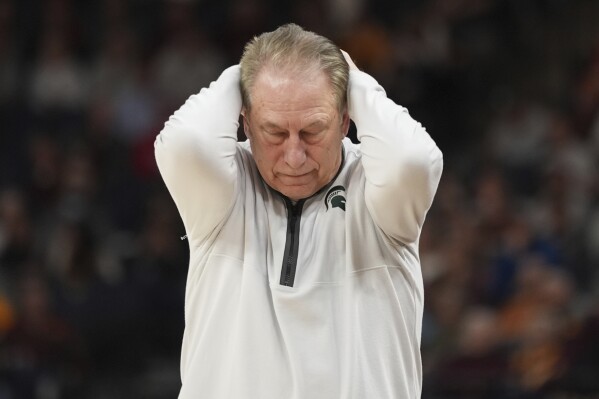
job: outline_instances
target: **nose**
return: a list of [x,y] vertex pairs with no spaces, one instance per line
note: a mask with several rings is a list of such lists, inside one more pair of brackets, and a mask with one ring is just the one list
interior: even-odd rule
[[302,167],[306,161],[307,157],[304,145],[299,137],[291,135],[286,142],[286,146],[284,155],[284,159],[286,163],[290,167],[294,169],[298,169]]

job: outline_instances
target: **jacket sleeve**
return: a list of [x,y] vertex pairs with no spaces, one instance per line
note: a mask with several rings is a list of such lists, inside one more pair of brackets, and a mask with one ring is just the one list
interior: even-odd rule
[[365,201],[370,215],[383,232],[394,240],[406,244],[412,243],[418,239],[427,212],[431,205],[441,176],[443,165],[442,153],[423,127],[411,117],[406,109],[396,104],[386,96],[384,89],[370,76],[363,71],[350,71],[349,98],[349,114],[356,124],[358,138],[361,143],[362,162],[365,173]]
[[159,170],[182,218],[190,242],[196,242],[206,237],[226,216],[233,205],[238,171],[235,159],[238,123],[241,107],[241,98],[239,90],[239,66],[232,66],[224,71],[217,80],[188,99],[183,106],[171,116],[155,140],[155,155]]

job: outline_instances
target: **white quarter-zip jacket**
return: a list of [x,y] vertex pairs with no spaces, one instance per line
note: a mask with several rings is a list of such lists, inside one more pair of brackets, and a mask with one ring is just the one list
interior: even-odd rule
[[316,194],[295,204],[268,186],[258,172],[248,142],[238,142],[236,136],[241,105],[238,65],[226,69],[216,81],[192,97],[170,117],[155,143],[156,158],[162,176],[183,220],[191,252],[185,299],[185,325],[181,361],[182,386],[179,399],[244,399],[404,399],[420,397],[422,382],[420,343],[424,293],[418,251],[419,234],[442,173],[442,154],[422,126],[411,118],[406,109],[390,100],[376,80],[362,71],[351,71],[348,91],[349,113],[356,125],[360,144],[343,139],[343,161],[336,178]]

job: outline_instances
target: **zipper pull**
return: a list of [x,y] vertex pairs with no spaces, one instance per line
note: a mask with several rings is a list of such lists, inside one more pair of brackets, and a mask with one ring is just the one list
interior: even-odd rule
[[186,239],[188,236],[186,235],[182,236],[180,238],[182,241]]

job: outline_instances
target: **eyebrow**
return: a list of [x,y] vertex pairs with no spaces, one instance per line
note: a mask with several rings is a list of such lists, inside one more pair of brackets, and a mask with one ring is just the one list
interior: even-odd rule
[[327,126],[328,122],[328,120],[322,119],[318,119],[306,126],[306,128],[308,128],[316,126],[323,127]]
[[283,129],[279,126],[275,124],[270,122],[265,122],[267,123],[262,124],[262,126],[260,126],[264,129],[273,130],[281,130]]
[[[274,123],[270,122],[266,122],[260,126],[264,129],[273,130],[287,130]],[[313,127],[317,126],[319,127],[323,127],[327,126],[327,121],[324,119],[319,119],[314,121],[308,125],[304,127],[304,129]]]

